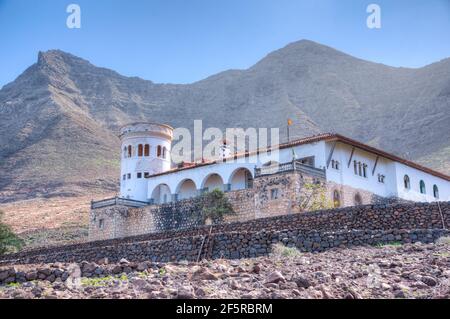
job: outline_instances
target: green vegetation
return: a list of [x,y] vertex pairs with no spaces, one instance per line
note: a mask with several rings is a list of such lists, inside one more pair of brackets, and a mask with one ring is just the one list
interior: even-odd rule
[[2,223],[3,212],[1,210],[0,212],[0,255],[7,253],[15,252],[21,249],[23,245],[24,244],[22,239],[17,236],[11,229],[8,225]]
[[301,199],[299,205],[302,211],[312,211],[326,209],[330,209],[334,207],[333,202],[328,197],[326,188],[323,184],[319,183],[307,183],[303,184],[304,194]]
[[450,237],[441,237],[435,242],[438,244],[450,244]]
[[235,214],[233,208],[228,199],[223,192],[215,188],[213,191],[202,194],[201,203],[202,201],[202,215],[204,224],[207,220],[211,220],[213,224],[222,222],[225,216]]
[[100,287],[104,287],[109,285],[110,284],[115,280],[127,281],[128,280],[128,276],[124,273],[120,274],[122,275],[112,276],[101,277],[87,278],[85,277],[81,278],[81,282],[82,286]]
[[273,256],[282,257],[286,257],[290,258],[299,256],[302,254],[301,253],[297,248],[293,247],[288,247],[280,243],[279,243],[272,246],[272,254]]
[[108,277],[94,278],[81,278],[81,282],[82,286],[102,287],[104,287],[106,286],[114,280],[115,278],[111,276],[106,276]]
[[163,266],[163,268],[160,268],[158,272],[160,276],[164,276],[166,274],[166,270]]
[[403,245],[401,244],[403,243],[399,242],[394,241],[394,242],[383,243],[379,243],[375,246],[379,248],[388,247],[398,247]]

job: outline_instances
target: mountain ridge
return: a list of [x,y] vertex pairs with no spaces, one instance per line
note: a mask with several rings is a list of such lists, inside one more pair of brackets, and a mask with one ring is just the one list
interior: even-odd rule
[[50,196],[54,194],[74,194],[94,189],[117,189],[119,164],[117,131],[120,126],[132,121],[151,120],[192,129],[193,119],[204,119],[203,127],[280,127],[281,138],[285,138],[286,118],[294,118],[291,137],[302,137],[328,131],[334,131],[411,160],[416,160],[448,174],[450,170],[450,129],[446,123],[450,123],[450,57],[420,68],[399,68],[363,60],[309,40],[303,40],[290,44],[269,54],[246,70],[227,70],[190,84],[161,84],[135,77],[126,77],[112,70],[95,66],[86,60],[60,50],[39,51],[37,62],[28,68],[14,81],[4,86],[0,91],[0,172],[4,177],[0,183],[0,201],[37,196]]

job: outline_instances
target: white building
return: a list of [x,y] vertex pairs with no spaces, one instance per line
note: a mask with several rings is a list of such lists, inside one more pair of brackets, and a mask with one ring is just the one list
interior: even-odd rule
[[[377,149],[341,135],[328,133],[301,139],[279,145],[279,150],[273,149],[269,156],[265,150],[226,157],[226,163],[221,160],[187,164],[172,168],[170,155],[173,129],[166,125],[151,123],[134,123],[124,126],[121,130],[122,151],[120,197],[138,201],[153,203],[166,203],[196,196],[204,191],[218,188],[228,192],[251,187],[253,178],[257,175],[280,172],[295,160],[311,168],[311,172],[323,173],[330,188],[335,190],[331,193],[334,201],[340,205],[340,197],[346,188],[354,190],[352,201],[356,204],[361,203],[361,195],[368,193],[383,198],[397,198],[415,201],[450,201],[450,177],[446,175]],[[273,161],[275,151],[277,163]],[[347,206],[351,202],[347,199]]]

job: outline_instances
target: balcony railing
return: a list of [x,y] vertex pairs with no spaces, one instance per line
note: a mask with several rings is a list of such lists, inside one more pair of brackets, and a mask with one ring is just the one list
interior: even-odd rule
[[284,172],[297,171],[317,177],[325,178],[325,169],[321,169],[308,165],[304,164],[297,160],[293,160],[295,161],[280,164],[276,165],[266,166],[268,167],[255,168],[255,177],[282,173]]
[[98,201],[91,201],[91,209],[96,209],[105,207],[118,205],[132,207],[141,207],[146,206],[151,204],[150,202],[140,201],[130,199],[115,197],[114,198],[106,199]]

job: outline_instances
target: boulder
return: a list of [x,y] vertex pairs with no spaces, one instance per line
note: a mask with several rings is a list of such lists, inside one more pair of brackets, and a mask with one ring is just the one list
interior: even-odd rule
[[434,277],[428,276],[422,276],[421,281],[427,285],[431,287],[433,287],[437,285],[438,281]]
[[270,273],[266,279],[266,283],[275,283],[284,282],[285,280],[284,276],[278,271],[273,271],[275,272]]
[[303,276],[297,276],[294,280],[298,287],[301,288],[310,288],[308,287],[314,286],[313,285],[312,281],[307,278]]

